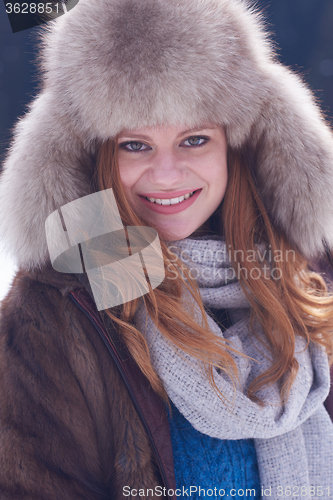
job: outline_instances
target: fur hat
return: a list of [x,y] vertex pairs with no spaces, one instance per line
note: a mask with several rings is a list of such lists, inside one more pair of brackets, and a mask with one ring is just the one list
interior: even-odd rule
[[321,254],[327,246],[333,248],[333,137],[307,87],[300,78],[278,62],[259,15],[244,0],[81,0],[73,10],[42,28],[40,60],[43,76],[40,94],[30,104],[28,113],[15,125],[13,141],[8,152],[0,182],[0,231],[19,265],[26,268],[41,265],[49,259],[45,236],[45,221],[49,214],[63,205],[89,193],[92,167],[97,144],[115,135],[123,129],[164,124],[183,124],[194,126],[207,119],[225,126],[230,148],[246,147],[256,160],[254,173],[262,199],[275,226],[283,230],[291,242],[308,258]]

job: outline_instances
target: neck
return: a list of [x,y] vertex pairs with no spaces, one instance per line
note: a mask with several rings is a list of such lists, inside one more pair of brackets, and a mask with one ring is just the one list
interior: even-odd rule
[[201,236],[219,235],[223,235],[221,212],[221,206],[219,206],[214,213],[210,216],[208,220],[189,236],[189,238],[194,239]]

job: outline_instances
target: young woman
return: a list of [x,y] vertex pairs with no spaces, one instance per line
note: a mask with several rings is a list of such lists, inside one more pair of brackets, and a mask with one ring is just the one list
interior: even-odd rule
[[[277,61],[258,15],[240,0],[81,0],[75,8],[43,29],[40,62],[43,75],[41,90],[24,118],[17,123],[0,182],[1,232],[21,268],[1,308],[0,395],[0,490],[2,499],[92,499],[207,497],[333,498],[333,425],[323,405],[330,389],[329,358],[332,354],[333,300],[321,275],[310,270],[309,263],[330,254],[333,244],[333,138],[305,84]],[[121,271],[120,293],[145,283],[146,291],[108,308],[97,307],[96,289],[104,299],[112,293],[113,276],[97,281],[111,262]],[[133,229],[147,226],[158,233],[158,239],[145,242],[162,255],[162,278],[157,286],[155,278],[161,269],[133,239]],[[115,249],[107,243],[116,230],[128,253],[126,259],[115,259]],[[94,267],[86,263],[92,249],[101,263]]]

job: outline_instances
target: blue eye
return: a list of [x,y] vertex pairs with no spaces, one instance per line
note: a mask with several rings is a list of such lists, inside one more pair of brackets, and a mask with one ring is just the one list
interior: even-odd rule
[[184,145],[184,147],[196,147],[201,146],[205,144],[209,141],[209,138],[204,136],[192,136],[182,142],[182,145]]
[[142,142],[135,141],[131,141],[125,143],[119,144],[119,147],[127,151],[132,152],[138,152],[145,151],[151,148]]

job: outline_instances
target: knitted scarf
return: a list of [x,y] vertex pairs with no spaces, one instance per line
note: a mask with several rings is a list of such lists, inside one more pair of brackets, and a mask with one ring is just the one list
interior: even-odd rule
[[[256,336],[252,333],[249,323],[250,304],[246,298],[230,264],[227,246],[221,237],[202,238],[188,239],[170,243],[169,248],[181,258],[190,270],[192,276],[197,280],[204,305],[208,307],[227,308],[233,325],[223,332],[211,316],[207,317],[210,329],[217,335],[228,339],[238,352],[246,354],[249,358],[233,354],[240,374],[240,382],[236,390],[229,378],[220,371],[214,370],[215,383],[225,398],[221,400],[212,387],[205,373],[203,363],[182,351],[163,336],[147,313],[142,301],[137,311],[134,320],[138,329],[145,333],[153,366],[161,379],[169,397],[184,416],[198,431],[218,439],[239,439],[254,438],[255,446],[263,491],[272,498],[282,498],[292,495],[308,499],[316,497],[333,498],[333,425],[323,405],[329,391],[330,380],[327,356],[321,347],[312,343],[306,349],[306,341],[297,335],[295,356],[299,364],[299,369],[286,404],[281,404],[278,384],[259,390],[258,395],[265,403],[263,407],[250,400],[246,395],[246,389],[252,380],[270,367],[271,354],[260,339],[263,335],[259,322],[255,322]],[[199,320],[201,315],[197,307]]]

